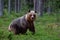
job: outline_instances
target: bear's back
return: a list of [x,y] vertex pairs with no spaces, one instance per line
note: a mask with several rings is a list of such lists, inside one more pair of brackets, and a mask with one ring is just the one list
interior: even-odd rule
[[15,24],[19,26],[19,27],[23,27],[27,26],[27,22],[25,18],[25,16],[20,17],[18,18],[13,20],[10,25],[15,25]]

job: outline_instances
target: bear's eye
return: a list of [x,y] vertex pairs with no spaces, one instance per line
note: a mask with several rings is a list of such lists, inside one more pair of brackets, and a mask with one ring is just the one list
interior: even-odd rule
[[31,14],[30,16],[32,16]]
[[34,16],[35,18],[35,15]]

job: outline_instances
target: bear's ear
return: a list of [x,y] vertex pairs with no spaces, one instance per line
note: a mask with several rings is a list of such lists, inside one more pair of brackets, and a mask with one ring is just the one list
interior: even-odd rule
[[29,13],[31,10],[28,10]]
[[37,11],[34,12],[37,13]]

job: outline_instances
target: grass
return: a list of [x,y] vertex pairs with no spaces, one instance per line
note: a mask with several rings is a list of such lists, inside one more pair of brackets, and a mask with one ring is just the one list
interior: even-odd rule
[[22,34],[18,35],[14,35],[12,32],[10,35],[10,33],[7,28],[8,28],[9,25],[12,20],[21,16],[25,14],[23,14],[24,12],[20,14],[12,14],[8,16],[9,15],[4,15],[4,16],[0,18],[0,40],[60,40],[60,25],[58,24],[57,23],[56,19],[56,15],[52,16],[53,15],[48,16],[46,13],[43,17],[37,17],[37,19],[35,21],[35,28],[36,32],[33,36],[29,30],[27,33],[29,35],[20,35]]

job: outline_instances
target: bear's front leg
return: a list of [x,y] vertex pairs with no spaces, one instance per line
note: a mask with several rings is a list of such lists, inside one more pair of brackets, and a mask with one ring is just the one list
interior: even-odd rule
[[29,28],[29,30],[33,33],[31,34],[35,34],[35,28],[33,23]]
[[21,34],[26,35],[27,35],[26,31],[27,33],[27,28],[25,27],[23,28],[22,26]]

